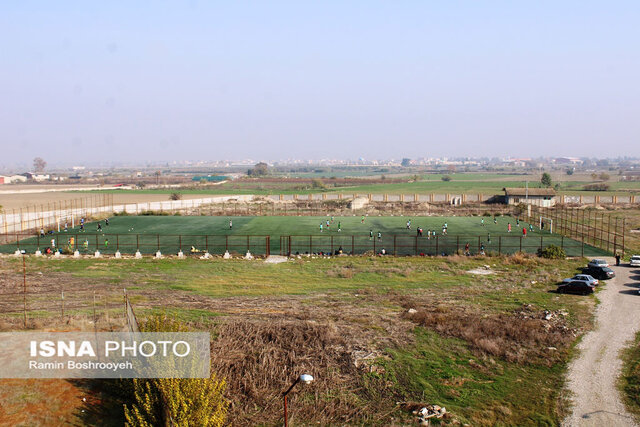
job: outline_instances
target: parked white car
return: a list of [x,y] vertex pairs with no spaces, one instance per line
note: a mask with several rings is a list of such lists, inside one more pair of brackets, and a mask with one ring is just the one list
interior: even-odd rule
[[640,255],[633,255],[630,260],[630,266],[633,267],[640,267]]
[[588,263],[588,267],[609,267],[609,265],[607,261],[603,259],[593,259]]

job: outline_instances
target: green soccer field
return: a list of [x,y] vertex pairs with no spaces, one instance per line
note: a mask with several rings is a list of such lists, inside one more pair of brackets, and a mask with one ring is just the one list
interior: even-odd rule
[[[181,250],[186,254],[212,253],[219,254],[227,250],[233,253],[244,253],[248,250],[256,255],[277,254],[334,253],[342,248],[342,253],[379,253],[384,249],[386,253],[400,255],[447,255],[465,252],[467,243],[469,253],[476,254],[483,250],[487,253],[513,253],[519,251],[534,253],[540,248],[552,244],[564,247],[569,256],[590,256],[603,255],[604,251],[562,236],[553,234],[534,226],[532,231],[527,223],[508,216],[497,217],[495,224],[492,217],[367,217],[363,222],[361,217],[332,217],[288,216],[233,217],[201,216],[119,216],[111,218],[109,227],[101,220],[102,232],[97,232],[97,223],[87,223],[84,233],[77,227],[41,238],[28,238],[19,242],[21,248],[30,253],[51,246],[51,239],[55,239],[56,247],[68,248],[70,244],[82,253],[92,253],[97,249],[106,254],[115,253],[116,249],[123,253],[155,253],[158,249],[164,254],[174,254]],[[1,252],[14,252],[17,244],[0,246]],[[423,236],[418,236],[417,227],[423,228]],[[443,225],[447,223],[447,235],[443,234]],[[522,228],[527,228],[527,236],[523,237]],[[508,233],[508,223],[513,227]],[[410,219],[411,229],[406,228]],[[231,219],[233,227],[228,227]]]

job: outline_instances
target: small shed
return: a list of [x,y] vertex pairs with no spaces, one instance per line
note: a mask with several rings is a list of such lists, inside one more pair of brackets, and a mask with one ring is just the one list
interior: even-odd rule
[[505,203],[509,205],[516,205],[521,203],[535,205],[543,207],[550,207],[556,205],[556,192],[551,188],[503,188],[505,195]]

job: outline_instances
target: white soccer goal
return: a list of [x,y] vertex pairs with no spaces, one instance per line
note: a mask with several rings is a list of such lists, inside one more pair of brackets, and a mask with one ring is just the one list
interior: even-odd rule
[[544,217],[541,216],[539,220],[539,226],[540,230],[546,230],[550,232],[551,233],[553,233],[553,220],[552,218]]

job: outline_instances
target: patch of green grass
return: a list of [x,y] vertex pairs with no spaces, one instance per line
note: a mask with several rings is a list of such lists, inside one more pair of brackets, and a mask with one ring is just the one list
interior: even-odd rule
[[557,425],[559,421],[556,403],[562,384],[564,365],[558,364],[550,367],[531,365],[525,366],[485,357],[478,357],[471,352],[463,340],[441,337],[434,332],[418,327],[415,330],[415,344],[407,348],[387,350],[392,359],[378,361],[385,369],[383,377],[390,382],[404,400],[415,400],[417,396],[421,396],[420,402],[444,406],[457,417],[474,425]]
[[640,331],[636,336],[631,346],[626,349],[623,353],[623,370],[619,382],[619,386],[622,392],[628,410],[640,419]]

